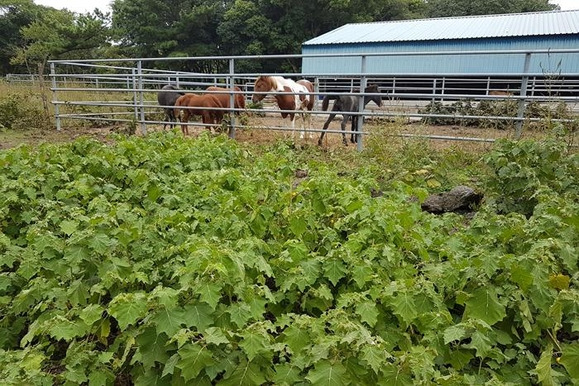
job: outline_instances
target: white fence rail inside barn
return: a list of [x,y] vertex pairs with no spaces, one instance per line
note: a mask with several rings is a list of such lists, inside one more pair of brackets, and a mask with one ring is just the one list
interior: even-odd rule
[[[156,96],[162,85],[174,84],[184,92],[202,93],[209,86],[240,86],[246,99],[251,100],[254,80],[261,75],[276,75],[295,79],[306,78],[316,83],[314,95],[317,102],[312,115],[326,120],[331,111],[321,111],[319,102],[325,94],[368,95],[359,92],[360,87],[372,83],[379,84],[383,107],[378,109],[372,104],[364,108],[361,102],[357,111],[350,114],[380,119],[420,120],[426,118],[436,118],[506,120],[513,122],[516,128],[515,137],[520,137],[523,123],[541,119],[525,117],[525,108],[528,103],[555,104],[563,102],[571,112],[575,110],[579,99],[579,73],[562,73],[561,71],[534,73],[528,71],[532,55],[561,53],[579,55],[579,50],[441,52],[434,55],[488,55],[490,61],[494,55],[521,55],[523,64],[520,73],[489,74],[481,73],[407,74],[400,73],[378,74],[366,72],[366,62],[369,57],[385,57],[403,55],[433,55],[432,52],[311,55],[276,55],[254,56],[114,59],[86,60],[59,60],[50,62],[50,73],[57,130],[66,119],[82,119],[101,124],[126,123],[138,126],[144,135],[150,127],[164,125],[161,113],[163,107],[157,103]],[[236,63],[244,61],[298,60],[311,57],[337,61],[344,57],[359,58],[360,71],[350,74],[267,73],[263,74],[236,71]],[[517,116],[487,116],[426,113],[420,110],[432,102],[447,104],[460,101],[506,100],[515,100],[518,106]],[[255,115],[277,113],[279,126],[244,125],[231,113],[228,124],[229,135],[234,138],[236,130],[246,128],[289,131],[287,120],[283,121],[270,96],[262,108],[250,108],[243,110]],[[217,73],[188,72],[166,69],[188,61],[218,63],[227,69]],[[485,141],[493,142],[494,138],[471,138],[448,136],[425,136],[434,139]],[[363,119],[358,121],[358,147],[362,149],[362,136],[371,133],[363,130]],[[318,120],[310,133],[322,133],[321,124]],[[203,126],[197,122],[188,122],[187,126]],[[231,102],[238,92],[229,92]],[[342,133],[334,128],[326,133]],[[296,116],[296,130],[301,123]],[[164,69],[152,68],[161,64]],[[227,108],[232,112],[241,109]]]

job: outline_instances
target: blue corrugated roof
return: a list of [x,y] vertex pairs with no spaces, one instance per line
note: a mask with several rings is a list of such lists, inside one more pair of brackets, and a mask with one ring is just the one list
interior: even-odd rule
[[579,34],[579,9],[571,11],[559,11],[490,15],[395,21],[348,24],[306,42],[302,45],[340,44],[355,43],[388,42],[485,38],[549,35]]

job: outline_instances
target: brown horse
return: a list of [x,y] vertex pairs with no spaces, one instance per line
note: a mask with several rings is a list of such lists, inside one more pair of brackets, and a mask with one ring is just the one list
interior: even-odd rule
[[[305,127],[306,115],[308,120],[309,128],[311,131],[311,119],[310,114],[306,114],[307,111],[312,111],[314,104],[314,88],[311,82],[304,79],[296,82],[279,76],[259,76],[254,85],[254,91],[258,93],[253,94],[252,101],[255,103],[263,100],[268,93],[275,92],[274,96],[278,105],[281,110],[300,110],[302,118],[302,132],[299,137],[304,139],[305,133]],[[282,118],[290,117],[292,132],[295,130],[295,112],[281,112]],[[309,137],[313,137],[312,132]]]
[[[232,91],[232,89],[213,86],[210,86],[205,90],[211,92],[217,92],[212,94],[218,99],[224,108],[230,108],[230,94],[224,93]],[[234,94],[234,109],[245,109],[245,97],[241,92],[241,88],[237,86],[234,86],[233,91],[238,92]],[[240,114],[240,111],[235,111],[236,116]]]
[[[200,115],[202,118],[202,122],[207,125],[212,124],[217,124],[221,123],[224,114],[222,110],[216,110],[224,107],[214,95],[200,95],[188,93],[178,98],[175,104],[175,116],[179,116],[181,110],[183,114],[181,119],[182,125],[182,134],[189,135],[187,123],[191,115]],[[209,131],[212,128],[208,127]]]

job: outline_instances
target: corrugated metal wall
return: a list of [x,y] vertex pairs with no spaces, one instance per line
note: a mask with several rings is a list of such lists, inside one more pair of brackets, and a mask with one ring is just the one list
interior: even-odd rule
[[[426,52],[467,51],[524,50],[551,49],[575,49],[579,47],[579,35],[560,35],[554,36],[483,39],[473,39],[383,43],[304,45],[301,54],[379,53],[386,52]],[[368,57],[366,72],[378,74],[440,74],[457,73],[489,75],[503,73],[515,74],[523,72],[524,55],[491,54],[493,55],[465,55],[453,56],[445,55],[421,56],[415,55],[376,57]],[[352,74],[361,72],[361,57],[345,57],[341,58],[304,58],[302,64],[302,74]],[[579,73],[579,54],[550,53],[552,54],[534,54],[531,58],[530,73],[541,74],[568,73]]]

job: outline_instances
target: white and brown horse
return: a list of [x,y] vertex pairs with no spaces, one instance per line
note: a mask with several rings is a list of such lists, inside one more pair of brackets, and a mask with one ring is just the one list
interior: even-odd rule
[[[296,82],[290,79],[284,78],[280,76],[259,76],[254,85],[254,93],[252,99],[254,103],[258,102],[264,99],[267,93],[273,93],[279,108],[282,110],[288,110],[288,112],[281,112],[282,118],[290,117],[292,132],[295,132],[295,112],[290,111],[299,110],[302,117],[302,131],[299,138],[304,138],[305,134],[305,122],[307,117],[308,123],[308,129],[311,129],[311,116],[306,112],[312,110],[314,105],[314,88],[312,83],[304,79]],[[310,131],[310,138],[314,136]]]

